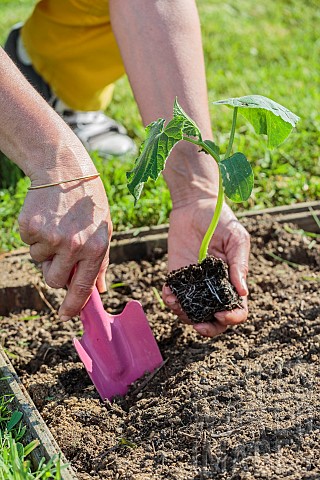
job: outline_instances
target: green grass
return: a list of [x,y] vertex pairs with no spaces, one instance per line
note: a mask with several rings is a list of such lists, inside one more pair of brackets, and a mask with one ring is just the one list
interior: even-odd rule
[[22,417],[22,413],[18,411],[11,411],[10,404],[13,399],[13,396],[4,395],[0,397],[0,480],[33,480],[50,479],[61,480],[61,471],[60,460],[58,457],[54,457],[46,463],[44,457],[40,462],[38,466],[34,467],[28,457],[33,450],[39,446],[39,441],[36,439],[28,443],[25,441],[26,427],[21,424]]
[[6,39],[8,32],[12,26],[16,23],[23,21],[31,12],[36,1],[30,0],[1,0],[0,5],[0,44],[3,45]]
[[[253,167],[255,176],[255,185],[253,196],[246,203],[232,207],[238,209],[255,209],[316,199],[320,198],[320,113],[317,107],[320,103],[319,74],[320,43],[317,34],[320,21],[320,12],[317,1],[301,2],[297,0],[272,0],[260,3],[253,0],[231,0],[227,3],[222,3],[217,0],[198,0],[203,35],[208,87],[210,103],[219,99],[250,94],[265,95],[286,106],[301,117],[298,128],[280,148],[273,152],[265,151],[264,140],[257,137],[240,117],[235,142],[235,149],[245,152]],[[147,187],[136,210],[125,186],[125,172],[133,165],[133,159],[124,161],[112,160],[106,164],[95,156],[95,161],[102,175],[110,203],[115,229],[124,229],[137,226],[167,222],[171,206],[168,192],[162,178],[155,187],[152,183]],[[3,188],[12,183],[11,191],[2,191],[1,202],[5,198],[6,207],[0,206],[0,219],[4,208],[6,214],[1,233],[0,250],[7,250],[19,245],[16,222],[17,212],[21,206],[26,184],[20,182],[16,187],[17,171],[0,159],[0,172]],[[143,130],[138,110],[126,78],[122,78],[117,83],[113,102],[107,113],[126,125],[130,134],[140,143],[143,138]],[[1,0],[0,31],[0,42],[4,42],[10,25],[26,18],[35,2],[28,0]],[[227,144],[226,132],[230,131],[231,119],[230,110],[210,105],[212,124],[218,144]]]
[[96,165],[99,172],[101,172],[101,177],[108,195],[110,206],[111,215],[113,220],[115,230],[122,230],[126,228],[140,227],[146,225],[146,223],[155,225],[163,223],[167,221],[171,208],[171,201],[169,192],[163,179],[161,177],[157,182],[156,188],[153,181],[146,185],[143,194],[143,201],[136,207],[134,207],[133,198],[129,192],[126,185],[126,173],[132,166],[132,158],[122,162],[122,168],[119,168],[119,160],[115,159],[107,163],[96,155],[92,155],[93,160]]
[[[256,135],[245,136],[246,131],[251,129],[243,122],[241,133],[236,135],[239,149],[245,152],[252,163],[255,175],[255,187],[253,196],[244,207],[259,208],[310,200],[319,198],[320,192],[319,134],[320,124],[320,113],[316,106],[320,104],[319,77],[318,61],[320,52],[320,45],[316,31],[320,18],[320,13],[317,2],[310,1],[302,3],[297,0],[275,0],[260,3],[253,0],[232,1],[227,3],[203,0],[198,2],[203,28],[204,47],[210,100],[244,95],[249,93],[265,95],[289,108],[301,117],[297,130],[279,149],[271,153],[264,153],[263,142]],[[217,132],[218,145],[231,124],[230,110],[220,111],[215,105],[211,109],[213,130]]]
[[9,188],[0,190],[0,245],[0,251],[8,251],[17,248],[23,244],[19,234],[19,230],[17,220],[19,212],[23,204],[24,199],[27,192],[27,187],[30,183],[27,178],[21,178],[16,185]]

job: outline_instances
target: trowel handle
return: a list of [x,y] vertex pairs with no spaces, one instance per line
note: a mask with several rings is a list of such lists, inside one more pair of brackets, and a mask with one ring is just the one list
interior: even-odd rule
[[110,321],[105,311],[97,288],[95,287],[88,301],[85,306],[80,313],[80,317],[84,327],[85,332],[89,332],[89,330],[103,328],[110,325]]

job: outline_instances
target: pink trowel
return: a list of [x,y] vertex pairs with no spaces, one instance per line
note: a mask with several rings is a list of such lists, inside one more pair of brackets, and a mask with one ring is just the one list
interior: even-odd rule
[[74,339],[74,344],[78,354],[102,399],[111,399],[117,395],[125,395],[131,383],[147,372],[151,372],[156,368],[160,366],[163,360],[147,319],[141,305],[138,301],[132,300],[128,303],[122,313],[117,315],[110,315],[105,311],[97,289],[95,288],[89,300],[80,315],[84,328],[84,333],[81,339]]

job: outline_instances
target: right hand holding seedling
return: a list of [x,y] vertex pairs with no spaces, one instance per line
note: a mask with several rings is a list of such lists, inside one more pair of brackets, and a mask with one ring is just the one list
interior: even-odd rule
[[[145,182],[150,178],[156,180],[164,168],[173,148],[183,140],[198,147],[198,154],[204,152],[209,158],[210,165],[214,160],[215,179],[211,182],[216,194],[201,196],[207,200],[205,207],[202,199],[200,209],[197,201],[188,202],[186,206],[179,209],[174,209],[170,221],[171,253],[177,259],[168,268],[174,272],[169,273],[166,281],[179,300],[181,306],[176,303],[168,288],[164,289],[164,298],[167,304],[172,300],[171,308],[186,322],[191,319],[195,325],[195,329],[204,336],[213,336],[224,331],[227,325],[240,323],[246,319],[246,303],[242,302],[240,296],[247,296],[245,281],[247,271],[249,248],[249,240],[247,235],[224,203],[225,196],[232,202],[239,203],[247,201],[251,194],[254,183],[253,170],[245,155],[241,152],[232,153],[238,112],[242,114],[252,125],[257,133],[267,136],[269,148],[275,148],[285,140],[295,126],[299,118],[283,106],[266,97],[258,95],[253,95],[214,102],[233,108],[233,116],[228,145],[225,152],[209,138],[204,139],[198,126],[187,114],[175,99],[172,118],[168,123],[162,117],[146,127],[146,139],[141,147],[140,154],[132,170],[127,173],[129,191],[133,194],[136,203],[139,198]],[[180,176],[180,182],[176,181],[174,190],[187,192],[189,186],[190,194],[196,184],[202,193],[209,191],[201,183],[207,184],[208,175],[190,175],[191,163],[185,170],[183,164],[179,165],[175,162],[173,170],[175,176]],[[181,307],[188,313],[188,318],[182,311]],[[198,248],[198,254],[196,259],[195,252]],[[208,324],[215,318],[213,325]]]
[[[213,337],[225,331],[229,325],[234,325],[244,322],[247,318],[247,297],[248,293],[246,282],[250,244],[249,234],[236,218],[228,206],[224,204],[218,226],[209,246],[209,253],[225,260],[229,267],[230,280],[238,292],[243,298],[243,308],[225,312],[219,312],[215,314],[213,322],[194,325],[195,330],[204,336]],[[168,266],[171,271],[190,264],[196,263],[199,249],[203,236],[212,217],[215,204],[215,199],[200,199],[192,204],[172,210],[170,218],[170,225],[168,243],[169,261]],[[163,299],[167,306],[185,323],[192,324],[167,285],[163,287]]]

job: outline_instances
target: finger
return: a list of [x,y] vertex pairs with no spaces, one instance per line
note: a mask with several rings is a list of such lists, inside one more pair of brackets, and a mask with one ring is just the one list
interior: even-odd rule
[[179,302],[176,299],[175,303],[168,303],[166,304],[174,314],[178,316],[180,321],[187,324],[192,324],[192,323],[182,308]]
[[247,318],[248,314],[247,297],[242,297],[243,302],[242,304],[243,308],[239,308],[229,311],[218,312],[215,314],[215,318],[223,325],[236,325],[245,322]]
[[201,335],[205,337],[214,337],[226,331],[227,327],[227,325],[223,325],[218,321],[213,321],[215,322],[206,323],[202,323],[194,325],[194,329]]
[[246,281],[248,270],[248,264],[240,264],[239,263],[235,264],[229,265],[229,270],[230,280],[232,284],[233,284],[237,291],[240,296],[247,296],[249,292],[248,293],[248,289]]
[[51,260],[42,262],[42,268],[45,281],[50,287],[55,288],[64,288],[67,284],[72,274],[73,269],[75,264],[75,260],[68,257],[64,254],[56,254]]
[[43,225],[43,218],[39,215],[35,215],[30,218],[25,214],[23,208],[18,218],[19,230],[20,236],[23,242],[29,245],[31,245],[37,242],[41,239],[41,233]]
[[99,271],[100,263],[94,265],[91,260],[82,260],[77,265],[77,269],[70,282],[66,296],[59,310],[59,315],[62,320],[67,320],[79,313],[86,303],[90,296],[94,288]]
[[52,261],[52,259],[44,261],[43,261],[41,265],[42,266],[42,270],[44,279],[46,279],[46,276],[50,268]]
[[106,269],[102,270],[100,270],[99,275],[98,275],[96,284],[97,288],[100,293],[104,293],[107,291],[106,278]]
[[165,284],[162,289],[162,297],[164,302],[168,308],[170,308],[173,313],[178,316],[180,320],[184,323],[188,324],[192,324],[192,323],[187,316],[181,307],[181,306],[176,297],[172,292],[169,286]]
[[165,285],[164,285],[162,290],[162,294],[163,300],[167,307],[171,309],[173,313],[177,315],[182,318],[184,313],[179,302],[177,298],[172,292],[169,286]]
[[164,284],[162,288],[162,297],[165,304],[171,308],[171,306],[179,302],[173,293],[170,288],[167,284]]
[[250,241],[249,236],[250,235],[246,234],[242,241],[233,249],[232,254],[233,261],[228,261],[229,266],[229,270],[230,280],[236,289],[240,296],[248,296],[248,289],[246,281],[248,270],[250,247]]
[[106,274],[109,263],[109,251],[108,249],[107,255],[104,260],[101,266],[97,279],[96,285],[98,289],[99,292],[102,293],[106,292],[107,288],[106,281]]
[[40,263],[53,257],[55,253],[56,248],[52,246],[54,245],[50,245],[47,243],[42,243],[38,242],[33,244],[30,247],[30,253],[31,257],[35,262],[39,262]]
[[109,260],[110,250],[111,240],[113,232],[113,225],[111,221],[109,221],[108,224],[108,239],[107,244],[108,246],[106,251],[104,251],[104,259],[101,265],[96,284],[97,287],[99,292],[102,293],[106,292],[107,288],[106,281],[106,275],[107,269],[109,265]]

